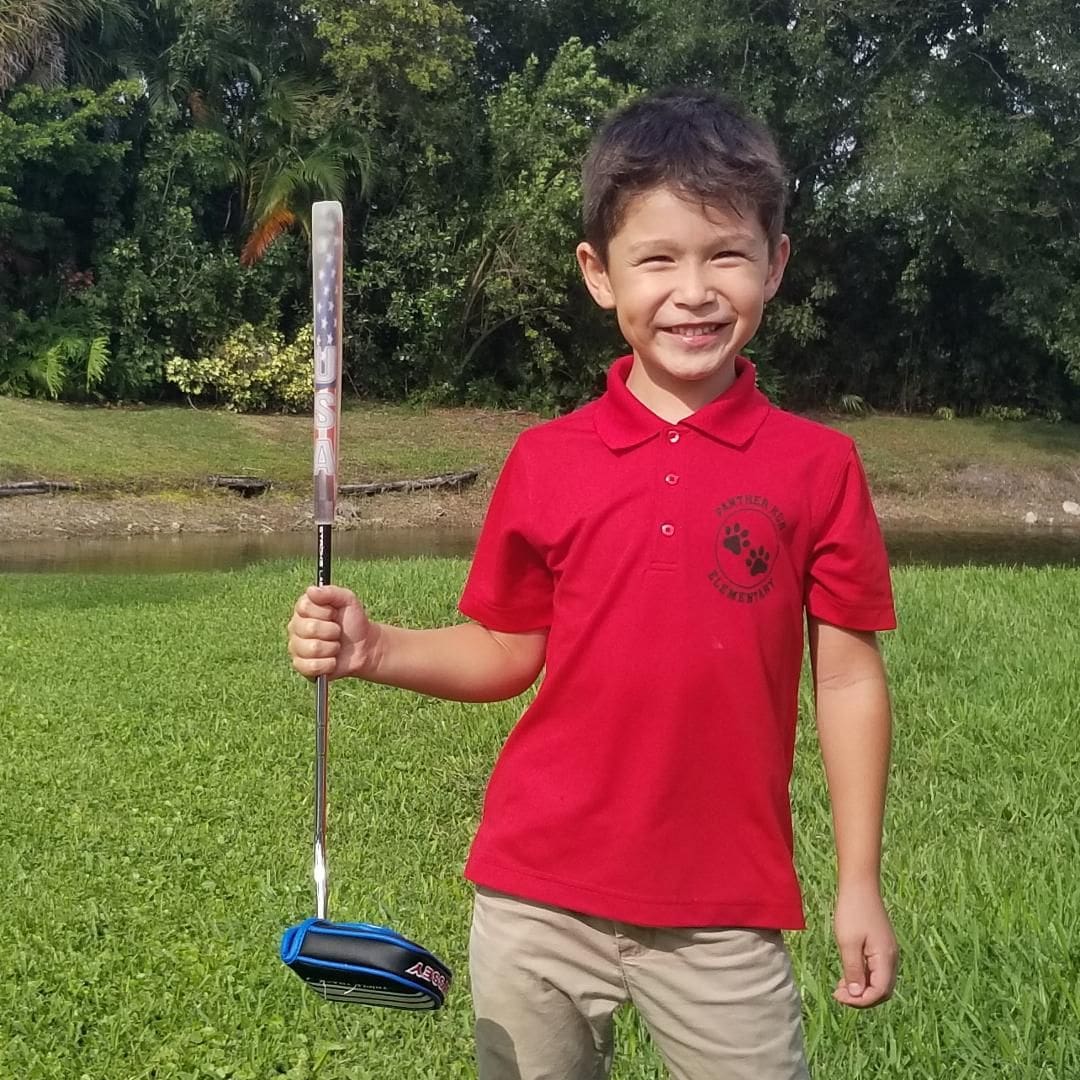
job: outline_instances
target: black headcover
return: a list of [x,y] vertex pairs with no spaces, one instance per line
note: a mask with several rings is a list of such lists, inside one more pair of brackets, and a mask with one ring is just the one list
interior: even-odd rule
[[390,929],[365,923],[337,923],[311,918],[284,931],[280,950],[281,959],[321,996],[330,1001],[415,1010],[433,1010],[442,1006],[452,979],[452,971],[427,950]]

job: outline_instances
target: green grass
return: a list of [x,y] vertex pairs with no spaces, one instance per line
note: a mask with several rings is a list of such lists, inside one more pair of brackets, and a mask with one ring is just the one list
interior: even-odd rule
[[[283,926],[309,914],[311,688],[289,671],[282,646],[285,615],[310,573],[306,565],[276,563],[236,572],[137,577],[7,576],[0,594],[0,943],[0,1076],[30,1080],[180,1080],[186,1078],[376,1080],[473,1076],[466,951],[470,891],[459,876],[488,770],[520,703],[466,707],[358,684],[335,686],[331,754],[333,915],[391,923],[445,957],[459,974],[449,1007],[433,1017],[325,1005],[279,964],[275,948]],[[827,995],[839,972],[828,928],[832,877],[827,804],[809,722],[802,725],[794,799],[810,930],[791,938],[815,1075],[823,1080],[1064,1079],[1080,1076],[1080,906],[1076,899],[1080,758],[1080,623],[1075,619],[1080,570],[909,570],[896,573],[902,631],[886,639],[898,728],[887,842],[886,883],[904,953],[897,999],[871,1014],[842,1011]],[[464,563],[422,560],[397,563],[341,563],[338,576],[370,598],[375,616],[427,624],[452,617]],[[655,1080],[663,1075],[637,1023],[621,1016],[616,1080]]]
[[926,417],[879,415],[858,418],[829,418],[829,422],[847,432],[856,440],[875,490],[922,494],[947,482],[950,473],[972,464],[1014,474],[1033,469],[1043,470],[1063,480],[1080,486],[1080,425],[1032,420],[1011,423],[980,418],[942,421]]
[[[208,474],[250,472],[271,478],[279,488],[307,491],[310,483],[311,422],[308,416],[240,416],[223,411],[171,406],[140,408],[100,408],[0,398],[0,481],[37,478],[77,481],[91,487],[155,490],[204,484]],[[974,464],[1013,470],[1040,469],[1079,483],[1080,425],[1029,421],[1013,423],[966,419],[944,422],[924,418],[881,415],[862,418],[826,418],[858,439],[874,489],[920,494],[941,486],[951,470]],[[427,475],[479,466],[492,471],[500,464],[519,430],[538,419],[527,414],[465,409],[416,410],[404,407],[352,404],[347,405],[342,426],[340,479],[348,482]]]
[[[312,423],[310,416],[241,416],[221,410],[196,410],[186,407],[102,408],[0,397],[0,481],[40,478],[80,482],[92,488],[154,490],[204,484],[210,474],[252,473],[270,478],[280,488],[308,491],[311,483]],[[401,407],[348,404],[343,415],[339,475],[341,483],[436,474],[474,467],[497,468],[516,434],[529,421],[521,414],[446,409],[422,411]]]

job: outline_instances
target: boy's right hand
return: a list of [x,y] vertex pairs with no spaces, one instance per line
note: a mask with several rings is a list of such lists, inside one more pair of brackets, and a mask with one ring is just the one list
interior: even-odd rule
[[294,669],[310,680],[325,674],[333,679],[351,675],[362,678],[373,666],[375,646],[378,631],[355,594],[346,588],[331,586],[310,586],[296,602],[292,616],[288,624],[288,647]]

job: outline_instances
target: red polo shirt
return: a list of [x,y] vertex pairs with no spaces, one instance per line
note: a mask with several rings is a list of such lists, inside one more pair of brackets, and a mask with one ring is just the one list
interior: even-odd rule
[[495,631],[516,632],[550,627],[545,673],[536,696],[512,731],[493,771],[465,876],[479,885],[579,912],[642,925],[803,927],[802,903],[794,868],[789,796],[805,612],[848,629],[883,630],[895,625],[886,553],[854,443],[843,434],[775,409],[756,388],[753,365],[740,357],[735,382],[721,397],[676,425],[665,422],[633,397],[625,385],[632,357],[612,366],[605,395],[580,410],[522,433],[507,460],[491,501],[459,610]]

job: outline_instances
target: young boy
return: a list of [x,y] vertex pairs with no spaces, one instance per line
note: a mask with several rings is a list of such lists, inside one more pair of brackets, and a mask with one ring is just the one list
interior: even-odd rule
[[465,875],[476,885],[470,964],[481,1080],[591,1080],[609,1075],[615,1008],[633,1001],[674,1077],[684,1080],[790,1080],[806,1076],[799,1001],[781,931],[805,926],[793,864],[789,795],[805,611],[815,686],[818,727],[832,802],[838,869],[835,927],[843,973],[833,996],[842,1004],[867,1008],[890,996],[898,950],[879,889],[879,862],[890,736],[889,697],[874,632],[895,626],[887,560],[858,457],[848,437],[778,410],[755,388],[754,368],[741,354],[780,284],[790,250],[782,225],[787,180],[769,132],[723,96],[692,90],[638,100],[611,119],[595,140],[584,171],[584,236],[576,256],[595,302],[614,311],[632,353],[615,362],[600,400],[523,433],[510,453],[492,498],[459,609],[470,621],[428,631],[372,623],[354,594],[343,588],[311,588],[298,600],[289,628],[294,667],[304,675],[352,676],[456,700],[489,701],[515,696],[545,676],[495,765]]

